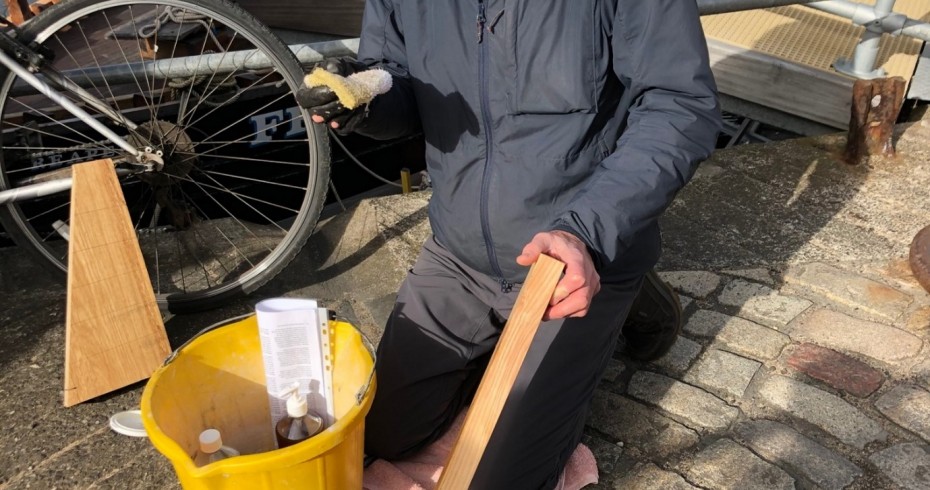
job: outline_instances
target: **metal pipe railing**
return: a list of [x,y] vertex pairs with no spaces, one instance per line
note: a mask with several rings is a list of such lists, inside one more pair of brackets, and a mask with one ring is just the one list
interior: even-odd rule
[[930,24],[914,19],[909,18],[903,14],[891,11],[894,0],[879,1],[874,7],[867,4],[861,4],[846,0],[826,0],[809,3],[805,6],[850,19],[855,24],[863,26],[870,30],[897,35],[905,35],[926,41],[930,41]]
[[706,15],[762,8],[767,8],[799,4],[851,20],[854,24],[865,27],[865,31],[859,41],[851,58],[837,60],[833,67],[840,72],[858,78],[877,78],[885,75],[883,70],[875,67],[882,34],[905,35],[930,42],[930,24],[906,16],[893,10],[895,0],[875,0],[873,4],[864,4],[846,0],[821,0],[807,1],[785,0],[696,0],[701,15]]
[[698,9],[701,15],[710,15],[757,9],[778,7],[798,4],[809,3],[818,0],[697,0]]
[[[881,33],[910,36],[930,42],[930,25],[893,11],[895,0],[876,0],[875,5],[861,4],[846,0],[696,0],[701,16],[746,10],[793,5],[802,5],[849,19],[855,24],[865,26],[867,30],[860,41],[852,60],[839,60],[836,64],[837,69],[843,73],[862,78],[873,78],[884,74],[879,70],[873,70]],[[118,65],[110,65],[95,69],[82,69],[68,70],[62,74],[81,87],[90,88],[106,81],[111,84],[132,83],[140,76],[160,78],[174,78],[183,79],[195,76],[230,73],[239,70],[262,70],[272,67],[265,54],[255,50],[247,50]],[[330,57],[351,56],[357,52],[359,39],[355,38],[328,42],[295,45],[289,46],[301,62],[306,65],[316,63]],[[12,95],[19,96],[29,93],[31,89],[18,79],[12,90]]]
[[[83,88],[90,88],[107,83],[113,85],[125,83],[136,83],[137,78],[160,79],[186,79],[197,76],[221,75],[241,70],[265,70],[272,67],[270,60],[263,52],[256,50],[243,50],[142,62],[104,66],[99,68],[88,68],[67,70],[61,74]],[[342,40],[293,45],[290,48],[302,64],[307,65],[322,61],[327,58],[343,56],[354,56],[358,49],[358,38]],[[17,83],[12,89],[12,95],[19,96],[31,93],[29,86],[17,79]]]
[[838,72],[861,79],[871,79],[885,76],[884,70],[875,67],[882,34],[905,35],[930,42],[930,24],[910,18],[903,14],[892,11],[896,0],[876,0],[874,5],[856,3],[848,0],[826,0],[808,3],[808,7],[850,19],[854,24],[863,26],[865,30],[854,51],[852,58],[836,60],[834,67]]

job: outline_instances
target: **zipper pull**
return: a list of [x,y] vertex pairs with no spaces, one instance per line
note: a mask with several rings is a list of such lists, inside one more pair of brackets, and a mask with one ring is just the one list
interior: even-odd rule
[[501,9],[494,17],[487,26],[487,30],[490,34],[494,34],[495,27],[505,13],[505,9]]
[[481,44],[483,40],[483,34],[486,22],[487,22],[485,5],[482,1],[479,5],[479,10],[477,18],[477,40],[478,44]]
[[499,281],[502,293],[508,293],[512,292],[513,288],[514,285],[506,280],[502,278]]

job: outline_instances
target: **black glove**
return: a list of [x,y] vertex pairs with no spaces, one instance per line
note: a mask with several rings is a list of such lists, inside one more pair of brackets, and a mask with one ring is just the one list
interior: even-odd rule
[[[346,109],[339,101],[335,93],[327,87],[322,86],[311,88],[303,86],[297,92],[296,97],[298,104],[310,111],[311,115],[320,117],[328,126],[333,127],[332,122],[337,125],[334,129],[340,134],[344,135],[353,132],[358,125],[367,116],[367,105],[358,107],[352,110]],[[355,73],[368,70],[368,66],[350,57],[327,59],[317,66],[328,71],[346,77]]]

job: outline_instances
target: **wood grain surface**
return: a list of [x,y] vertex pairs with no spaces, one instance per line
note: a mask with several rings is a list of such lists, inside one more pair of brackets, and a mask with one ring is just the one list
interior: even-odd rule
[[466,490],[469,486],[527,353],[564,268],[564,263],[542,254],[531,269],[503,331],[465,419],[462,430],[453,448],[438,485],[438,490]]
[[64,405],[71,406],[147,378],[165,360],[170,350],[163,322],[137,240],[111,160],[99,160],[74,166],[70,224],[69,267],[67,286],[66,336],[64,390]]

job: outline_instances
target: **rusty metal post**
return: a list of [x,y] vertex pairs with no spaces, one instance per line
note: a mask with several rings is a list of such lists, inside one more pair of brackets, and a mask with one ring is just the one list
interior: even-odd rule
[[892,138],[895,124],[904,99],[905,83],[901,77],[893,77],[870,80],[857,80],[854,85],[849,132],[845,155],[846,161],[851,164],[859,164],[864,158],[874,155],[892,157],[895,153]]

